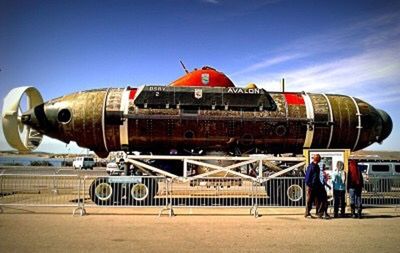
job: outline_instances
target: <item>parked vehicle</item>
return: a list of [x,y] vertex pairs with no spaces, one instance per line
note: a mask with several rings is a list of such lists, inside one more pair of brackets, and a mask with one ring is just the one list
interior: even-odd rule
[[363,175],[364,181],[364,189],[369,192],[387,192],[395,190],[400,190],[400,162],[389,162],[376,161],[372,162],[362,162],[358,164],[358,168],[359,168]]
[[74,169],[81,169],[79,170],[85,169],[89,169],[93,170],[95,163],[94,159],[91,157],[78,157],[73,161],[73,165]]
[[109,162],[111,163],[107,163],[106,167],[106,171],[108,175],[121,175],[124,170],[120,167],[118,163],[114,162]]

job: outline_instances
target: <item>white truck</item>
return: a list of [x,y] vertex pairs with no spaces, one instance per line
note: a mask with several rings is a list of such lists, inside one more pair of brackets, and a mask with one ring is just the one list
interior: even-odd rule
[[73,165],[74,169],[81,169],[79,170],[85,169],[89,169],[93,170],[95,163],[94,159],[91,157],[78,157],[73,161]]
[[358,169],[362,172],[364,179],[364,189],[369,192],[387,192],[392,191],[396,188],[397,192],[400,188],[400,162],[396,161],[396,162],[387,161],[389,162],[379,161],[373,161],[371,162],[362,162],[358,163]]

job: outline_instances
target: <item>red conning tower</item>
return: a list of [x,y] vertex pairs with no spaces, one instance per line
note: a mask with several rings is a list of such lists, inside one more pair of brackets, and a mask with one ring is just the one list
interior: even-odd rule
[[200,69],[196,69],[189,73],[189,72],[185,75],[171,83],[169,86],[180,87],[194,86],[197,87],[199,86],[204,87],[235,87],[232,81],[223,73],[218,71],[211,67],[205,66]]

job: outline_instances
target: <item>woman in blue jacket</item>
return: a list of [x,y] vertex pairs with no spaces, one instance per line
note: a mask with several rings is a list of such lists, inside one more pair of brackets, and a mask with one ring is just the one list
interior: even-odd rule
[[340,208],[340,213],[341,217],[344,217],[345,213],[345,190],[346,174],[344,170],[344,164],[342,161],[338,161],[336,165],[336,170],[333,172],[332,177],[333,192],[334,200],[334,217],[337,218],[338,216],[339,206]]

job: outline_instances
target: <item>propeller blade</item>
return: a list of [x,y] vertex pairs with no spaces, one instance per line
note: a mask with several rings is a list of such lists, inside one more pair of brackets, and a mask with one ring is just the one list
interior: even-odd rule
[[31,127],[27,126],[26,129],[27,130],[25,134],[25,138],[24,145],[29,148],[31,146],[30,143],[30,137],[29,139],[30,135]]

